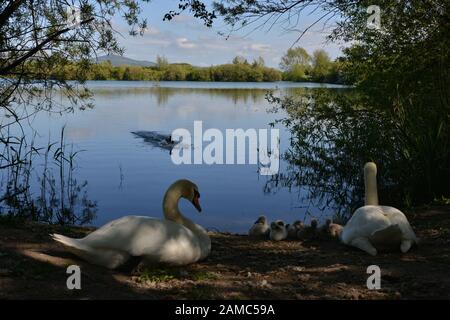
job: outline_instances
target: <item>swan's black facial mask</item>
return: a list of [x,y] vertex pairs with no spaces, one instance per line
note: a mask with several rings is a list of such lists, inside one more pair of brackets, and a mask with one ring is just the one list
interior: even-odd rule
[[200,212],[202,211],[199,201],[200,195],[198,191],[196,190],[194,190],[194,197],[192,201],[192,203],[196,209],[197,209],[199,213]]

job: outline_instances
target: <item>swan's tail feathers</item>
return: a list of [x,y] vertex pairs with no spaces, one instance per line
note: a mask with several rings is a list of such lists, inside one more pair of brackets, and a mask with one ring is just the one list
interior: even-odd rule
[[66,246],[78,248],[80,245],[79,241],[78,239],[74,239],[69,237],[58,234],[50,234],[50,235],[52,238],[54,240],[61,243]]
[[53,240],[54,240],[62,244],[67,247],[68,250],[77,255],[85,258],[85,254],[82,253],[85,252],[89,252],[90,248],[81,242],[81,239],[75,239],[65,236],[58,234],[50,234]]
[[85,260],[91,263],[102,266],[108,268],[113,269],[121,265],[127,261],[131,257],[128,253],[117,250],[110,249],[104,248],[92,248],[83,243],[81,239],[75,239],[58,234],[50,234],[51,237],[56,241],[64,245],[68,251]]

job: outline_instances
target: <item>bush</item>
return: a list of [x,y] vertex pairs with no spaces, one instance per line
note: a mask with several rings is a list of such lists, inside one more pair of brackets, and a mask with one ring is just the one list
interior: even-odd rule
[[[240,63],[226,64],[208,67],[195,67],[185,63],[171,64],[163,64],[153,67],[129,66],[125,65],[113,67],[109,61],[93,65],[87,68],[76,63],[64,63],[63,67],[55,69],[52,73],[52,77],[59,78],[73,79],[77,78],[80,72],[87,71],[85,76],[86,80],[113,80],[136,81],[197,81],[251,82],[269,82],[282,80],[282,76],[280,71],[275,69],[266,67],[260,63],[249,64],[248,62]],[[27,68],[34,69],[33,63],[29,63]]]

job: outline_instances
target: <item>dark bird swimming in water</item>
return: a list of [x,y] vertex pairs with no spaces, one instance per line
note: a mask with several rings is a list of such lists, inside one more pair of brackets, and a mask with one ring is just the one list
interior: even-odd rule
[[173,147],[178,143],[172,140],[172,136],[169,134],[165,134],[154,131],[135,131],[130,133],[134,134],[136,136],[144,139],[144,141],[152,145],[152,146],[168,150],[171,152],[173,148]]

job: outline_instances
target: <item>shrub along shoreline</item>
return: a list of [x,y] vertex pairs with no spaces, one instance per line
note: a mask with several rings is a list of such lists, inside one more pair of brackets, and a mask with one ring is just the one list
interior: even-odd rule
[[[275,82],[284,80],[298,82],[317,82],[343,84],[342,78],[337,75],[337,70],[331,69],[320,77],[309,76],[302,73],[302,77],[294,76],[292,70],[281,71],[275,68],[265,66],[263,62],[256,61],[252,63],[247,62],[247,60],[235,58],[232,63],[223,64],[206,67],[201,67],[195,66],[185,63],[168,63],[167,61],[159,62],[154,67],[126,65],[113,66],[110,61],[104,61],[97,63],[87,64],[83,62],[57,61],[48,71],[47,76],[54,79],[75,80],[79,79],[88,80],[109,80],[132,81],[189,81],[222,82]],[[38,74],[37,70],[41,67],[37,61],[31,61],[26,65],[31,74]]]
[[[151,67],[133,66],[129,65],[113,66],[108,60],[104,62],[93,64],[86,70],[74,63],[65,64],[53,72],[51,77],[69,80],[78,79],[80,71],[84,73],[82,77],[86,80],[110,80],[133,81],[211,81],[234,82],[273,82],[282,80],[282,73],[276,69],[263,66],[255,66],[248,64],[226,64],[208,67],[198,67],[183,63],[178,63],[168,64],[161,67],[157,66]],[[31,62],[30,68],[34,68]]]

